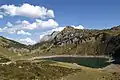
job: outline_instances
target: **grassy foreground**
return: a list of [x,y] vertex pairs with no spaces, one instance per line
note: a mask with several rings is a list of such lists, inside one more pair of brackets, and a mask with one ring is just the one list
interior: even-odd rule
[[0,80],[118,80],[120,79],[120,75],[116,73],[111,73],[104,71],[96,69],[89,68],[87,67],[79,66],[76,64],[59,62],[47,60],[22,60],[20,61],[12,62],[0,64]]
[[[72,66],[70,67],[66,67],[71,65],[66,65],[64,64],[51,61],[17,61],[9,64],[5,63],[7,64],[0,64],[0,80],[55,80],[60,78],[64,76],[67,76],[69,74],[75,73],[81,70],[78,68],[72,68]],[[63,66],[59,66],[60,64]],[[55,65],[53,64],[57,64]],[[57,65],[58,64],[58,67]]]
[[73,74],[71,74],[66,77],[66,76],[61,79],[63,80],[120,80],[120,73],[115,73],[117,72],[110,73],[105,71],[94,69],[82,67],[81,69],[83,69],[79,72],[77,72]]

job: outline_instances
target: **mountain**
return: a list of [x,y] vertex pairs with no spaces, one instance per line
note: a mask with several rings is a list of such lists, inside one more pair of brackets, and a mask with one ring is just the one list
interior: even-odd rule
[[91,29],[92,30],[86,29],[76,29],[70,26],[68,26],[64,28],[61,32],[57,33],[57,35],[53,36],[55,37],[50,40],[51,41],[47,40],[46,42],[42,42],[38,43],[35,45],[33,46],[35,47],[32,51],[33,54],[37,53],[37,55],[87,55],[85,56],[90,55],[101,55],[114,56],[114,55],[116,51],[116,50],[120,48],[119,40],[120,32],[120,26],[117,26],[117,29],[113,29],[114,27],[110,29],[97,30]]
[[70,26],[66,26],[61,32],[54,31],[53,33],[49,35],[45,35],[40,41],[40,42],[34,45],[28,46],[25,45],[12,40],[7,39],[1,36],[0,39],[0,47],[7,49],[8,51],[12,51],[14,53],[20,53],[21,55],[32,56],[50,55],[86,55],[84,56],[93,55],[104,55],[116,57],[116,55],[119,56],[120,44],[120,26],[117,26],[110,29],[97,30],[93,29],[76,29]]
[[2,36],[0,36],[0,44],[1,42],[0,46],[7,48],[12,48],[10,47],[17,48],[26,48],[27,46],[18,42],[17,42],[13,40],[8,39]]
[[120,30],[120,25],[118,26],[112,27],[111,30]]
[[44,42],[53,40],[55,36],[60,32],[58,31],[53,31],[51,34],[43,36],[40,40],[40,42]]
[[[42,49],[46,49],[46,48],[51,45],[53,40],[54,40],[55,36],[59,34],[59,31],[53,31],[51,34],[43,36],[40,40],[40,42],[31,46],[30,49],[33,50],[32,53],[39,53]],[[46,47],[44,46],[48,46]]]
[[17,55],[22,55],[22,54],[30,52],[29,47],[25,45],[20,43],[13,40],[8,39],[2,36],[0,36],[0,55],[8,57],[16,56]]

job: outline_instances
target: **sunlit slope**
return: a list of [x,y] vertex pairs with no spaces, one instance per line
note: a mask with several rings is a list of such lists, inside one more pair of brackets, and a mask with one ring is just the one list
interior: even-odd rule
[[13,51],[8,51],[8,50],[0,46],[0,55],[6,57],[12,57],[17,56],[17,54],[12,52]]

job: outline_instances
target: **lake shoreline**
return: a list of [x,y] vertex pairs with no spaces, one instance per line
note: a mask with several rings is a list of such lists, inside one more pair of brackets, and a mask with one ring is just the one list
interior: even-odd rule
[[83,58],[109,58],[109,56],[100,55],[98,56],[93,56],[91,55],[87,56],[75,55],[54,55],[52,56],[45,56],[33,57],[32,60],[37,59],[52,58],[63,57],[70,57]]
[[100,55],[102,56],[85,56],[71,55],[55,55],[53,56],[47,56],[33,57],[32,60],[49,60],[61,62],[73,63],[77,63],[76,64],[88,67],[95,68],[101,68],[106,66],[110,64],[106,61],[109,59],[107,56]]

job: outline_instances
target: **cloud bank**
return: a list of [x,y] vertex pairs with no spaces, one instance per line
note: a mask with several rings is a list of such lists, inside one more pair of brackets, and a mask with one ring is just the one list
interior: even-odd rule
[[55,16],[54,15],[54,11],[52,10],[50,10],[44,7],[38,6],[36,6],[26,3],[22,4],[21,6],[9,5],[4,5],[0,6],[0,9],[4,11],[4,14],[12,16],[23,16],[33,18],[43,18],[41,19],[48,18],[54,18]]
[[26,37],[28,38],[20,39],[19,42],[20,42],[27,45],[31,45],[36,43],[36,41],[32,40],[33,39]]
[[19,34],[26,35],[33,35],[31,33],[27,32],[23,31],[25,30],[21,30],[16,32],[18,33],[16,34],[21,35]]
[[46,21],[40,20],[41,19],[36,19],[36,21],[32,23],[30,23],[27,21],[26,20],[22,21],[22,24],[24,29],[28,29],[32,30],[38,28],[42,29],[43,28],[54,28],[59,26],[59,25],[55,20],[51,19],[50,19]]
[[[23,34],[24,35],[25,33],[26,32],[23,33],[23,30],[33,30],[38,29],[43,30],[49,28],[55,28],[59,26],[59,25],[55,20],[51,19],[50,19],[46,21],[40,20],[41,19],[36,19],[36,21],[32,23],[31,23],[28,21],[27,20],[19,21],[19,22],[18,24],[18,20],[16,24],[13,24],[9,22],[7,22],[6,26],[2,28],[0,28],[0,32],[6,32],[12,34],[17,34],[15,33],[19,34]],[[26,34],[31,35],[29,33]]]

